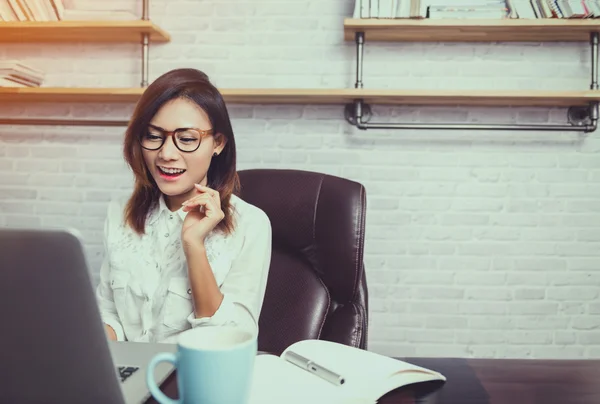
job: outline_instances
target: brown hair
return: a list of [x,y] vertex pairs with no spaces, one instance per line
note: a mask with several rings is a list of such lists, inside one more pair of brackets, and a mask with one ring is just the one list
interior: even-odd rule
[[147,131],[150,121],[165,103],[175,98],[184,98],[193,102],[205,111],[209,118],[216,137],[223,136],[226,143],[222,152],[211,160],[207,176],[209,187],[219,192],[221,200],[221,206],[225,217],[215,228],[229,234],[233,229],[233,208],[230,204],[230,195],[239,193],[239,180],[236,168],[236,151],[234,135],[227,109],[221,93],[211,84],[207,75],[199,70],[188,68],[182,68],[167,72],[150,84],[139,99],[125,134],[124,147],[124,156],[135,176],[134,190],[125,208],[125,222],[139,234],[144,234],[146,220],[151,209],[157,205],[161,192],[145,164],[139,139]]

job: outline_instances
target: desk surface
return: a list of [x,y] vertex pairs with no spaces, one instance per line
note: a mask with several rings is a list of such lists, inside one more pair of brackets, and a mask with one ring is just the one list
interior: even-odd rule
[[[380,404],[538,404],[600,404],[600,360],[535,360],[487,359],[419,358],[399,358],[405,361],[441,372],[449,380],[444,384],[434,383],[403,387],[389,393],[380,400]],[[171,397],[177,397],[177,388],[175,374],[171,374],[163,386],[163,391]]]

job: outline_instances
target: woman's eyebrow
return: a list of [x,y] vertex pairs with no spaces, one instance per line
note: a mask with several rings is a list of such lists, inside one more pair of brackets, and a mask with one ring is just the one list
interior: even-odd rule
[[162,131],[166,131],[166,130],[156,125],[154,125],[150,123],[149,122],[149,126],[155,129]]
[[[164,132],[170,132],[158,126],[150,123],[149,126],[157,130]],[[180,127],[182,128],[177,128],[172,131],[173,132],[183,130],[194,129],[196,128],[190,127]]]

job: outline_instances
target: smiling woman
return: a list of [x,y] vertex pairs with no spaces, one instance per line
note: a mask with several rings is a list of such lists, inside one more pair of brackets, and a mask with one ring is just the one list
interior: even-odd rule
[[262,305],[271,255],[271,228],[269,220],[263,211],[237,197],[239,182],[236,169],[235,139],[224,100],[205,74],[195,69],[177,69],[163,75],[150,85],[139,100],[127,130],[124,143],[124,156],[135,176],[134,190],[128,200],[111,200],[105,225],[105,257],[100,273],[97,296],[109,338],[121,340],[170,342],[182,331],[192,327],[232,325],[256,331]]

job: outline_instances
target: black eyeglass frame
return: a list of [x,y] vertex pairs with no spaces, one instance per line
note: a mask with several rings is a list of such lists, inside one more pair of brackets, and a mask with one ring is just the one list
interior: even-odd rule
[[[146,134],[139,137],[139,142],[141,147],[146,150],[153,151],[160,150],[163,146],[166,140],[169,136],[173,137],[173,142],[176,148],[182,152],[187,153],[191,153],[196,151],[200,146],[204,137],[215,134],[213,129],[205,130],[191,127],[187,128],[177,128],[172,131],[168,131],[164,129],[154,125],[149,124],[149,127],[159,132],[163,135],[161,144],[155,148],[148,148],[143,145],[143,138]],[[179,146],[177,141],[175,137],[174,137],[176,133],[181,132],[188,131],[191,130],[198,132],[199,136],[199,141],[197,147],[193,150],[182,150]]]

